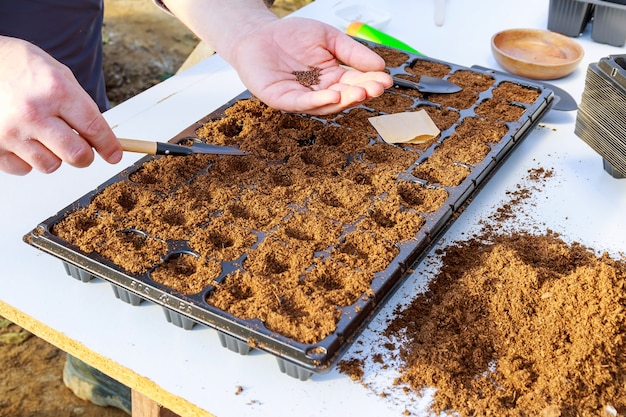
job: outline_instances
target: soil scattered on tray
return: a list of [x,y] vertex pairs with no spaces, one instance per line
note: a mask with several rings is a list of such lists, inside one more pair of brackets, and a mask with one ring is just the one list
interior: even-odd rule
[[[184,295],[204,294],[206,303],[242,319],[259,320],[268,329],[301,343],[314,344],[335,331],[345,308],[373,296],[372,281],[397,267],[401,246],[419,240],[427,220],[448,203],[450,189],[459,185],[508,132],[500,107],[462,118],[460,110],[478,106],[476,96],[495,82],[490,75],[461,70],[453,75],[464,90],[454,95],[459,106],[436,104],[441,95],[429,95],[428,101],[408,90],[396,88],[361,106],[322,118],[279,112],[248,96],[239,98],[208,117],[194,134],[207,142],[238,147],[251,153],[246,156],[219,156],[156,157],[148,160],[136,170],[96,194],[92,203],[69,214],[52,228],[54,233],[83,250],[111,260],[125,272],[164,285]],[[442,132],[447,132],[425,144],[398,146],[385,144],[367,120],[375,114],[425,109]],[[452,68],[433,61],[417,59],[406,65],[408,79],[421,72],[445,77]],[[505,102],[521,103],[519,109],[532,104],[539,94],[534,90],[530,99],[514,90],[497,94]],[[320,72],[314,68],[297,75],[303,84],[315,82]],[[138,235],[129,241],[128,231]],[[389,51],[384,59],[394,59]],[[406,54],[395,52],[406,60]]]
[[373,47],[372,49],[385,60],[386,66],[392,68],[396,68],[404,65],[410,55],[400,52],[397,50],[385,47]]

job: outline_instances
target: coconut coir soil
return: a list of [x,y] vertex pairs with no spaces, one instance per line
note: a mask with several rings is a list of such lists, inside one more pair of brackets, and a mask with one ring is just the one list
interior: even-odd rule
[[[521,204],[527,200],[544,179],[552,177],[553,171],[540,168],[529,171],[529,179],[535,183],[534,187],[519,187],[509,194],[510,199],[483,223],[483,231],[478,235],[438,251],[442,265],[426,290],[406,307],[396,310],[379,344],[398,354],[402,365],[397,383],[418,392],[427,387],[436,387],[432,411],[469,416],[626,416],[626,348],[623,341],[626,328],[626,260],[612,258],[576,243],[567,244],[554,232],[539,234],[500,230],[501,222],[515,218]],[[340,370],[358,381],[363,377],[364,359],[353,358],[339,363]],[[376,354],[372,361],[382,363],[382,355]]]
[[[252,98],[238,100],[218,117],[202,126],[195,134],[212,143],[237,146],[252,153],[246,156],[222,157],[203,155],[158,158],[145,163],[126,179],[105,187],[88,206],[71,213],[53,228],[55,234],[89,254],[94,253],[137,276],[146,274],[157,284],[188,295],[204,293],[208,303],[241,318],[260,320],[268,329],[303,343],[315,343],[334,331],[342,309],[371,294],[370,284],[376,274],[386,269],[400,250],[398,244],[414,239],[429,214],[439,209],[449,195],[445,187],[457,186],[507,131],[505,123],[520,117],[520,102],[533,103],[539,92],[507,81],[497,86],[473,116],[460,120],[460,111],[475,106],[479,93],[492,87],[492,77],[470,71],[458,71],[449,78],[465,89],[455,94],[430,94],[427,102],[419,91],[392,88],[380,97],[349,111],[321,118],[281,113]],[[412,171],[413,179],[402,177],[434,141],[416,146],[392,146],[381,142],[367,118],[377,114],[425,108],[442,131],[456,125],[454,132],[429,157]],[[406,71],[431,75],[446,74],[451,68],[434,62],[417,60]]]
[[436,387],[433,411],[454,411],[463,416],[481,415],[504,416],[579,416],[624,415],[626,411],[626,350],[624,344],[626,329],[626,262],[615,260],[606,255],[596,256],[591,250],[576,243],[568,245],[555,234],[549,232],[544,235],[513,234],[480,236],[448,247],[443,254],[441,269],[424,294],[420,295],[405,309],[398,313],[385,332],[403,342],[398,347],[404,366],[400,380],[418,392],[425,387]]

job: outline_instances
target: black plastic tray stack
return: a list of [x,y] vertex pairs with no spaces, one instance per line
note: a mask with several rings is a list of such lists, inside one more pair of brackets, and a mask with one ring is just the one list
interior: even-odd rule
[[[533,103],[512,103],[525,109],[523,115],[516,122],[506,122],[507,132],[499,142],[490,144],[490,152],[482,161],[470,167],[470,173],[459,186],[446,188],[448,198],[439,210],[423,216],[426,221],[415,238],[398,245],[399,253],[385,270],[376,274],[369,291],[354,304],[345,308],[335,331],[316,344],[306,345],[268,331],[258,320],[242,320],[212,306],[201,296],[187,296],[155,283],[145,276],[129,275],[121,268],[95,254],[85,253],[51,233],[53,226],[74,211],[87,206],[99,191],[116,182],[125,180],[145,163],[159,157],[147,156],[41,223],[23,238],[26,242],[60,259],[69,275],[84,282],[94,279],[103,279],[111,283],[116,297],[135,306],[145,300],[161,306],[168,321],[184,329],[190,329],[196,324],[217,330],[222,346],[244,355],[252,349],[259,349],[276,356],[281,372],[305,381],[314,373],[324,373],[331,369],[384,302],[406,276],[409,268],[424,257],[428,250],[458,216],[510,153],[533,128],[550,108],[555,94],[542,86],[512,78],[500,73],[484,72],[409,53],[405,66],[418,59],[445,64],[451,68],[448,76],[459,70],[490,75],[495,81],[491,88],[482,92],[473,107],[459,111],[460,119],[456,124],[442,132],[440,139],[421,154],[406,174],[411,177],[410,171],[431,155],[439,145],[454,133],[455,128],[464,118],[473,116],[475,108],[483,101],[491,97],[493,90],[502,82],[509,82],[539,91],[539,98]],[[169,140],[175,142],[193,133],[206,122],[215,119],[240,98],[250,97],[247,91]],[[416,104],[435,105],[426,97],[415,99]],[[403,69],[389,68],[390,72],[397,73]]]
[[585,87],[579,107],[576,120],[575,133],[578,136],[602,156],[604,169],[613,176],[617,178],[626,177],[626,130],[623,125],[626,120],[626,55],[612,55],[602,59],[597,63],[593,63],[588,66]]
[[586,28],[587,24],[592,24],[591,37],[595,42],[618,46],[623,46],[626,42],[626,0],[550,0],[547,29],[572,37],[576,37],[582,34]]

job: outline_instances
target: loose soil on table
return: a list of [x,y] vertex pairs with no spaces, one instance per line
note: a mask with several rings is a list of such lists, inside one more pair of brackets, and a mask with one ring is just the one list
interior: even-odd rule
[[[400,363],[400,376],[394,389],[404,389],[419,393],[426,387],[436,387],[432,411],[467,416],[540,416],[544,417],[607,416],[626,416],[626,348],[623,339],[626,329],[626,259],[611,257],[575,242],[569,244],[549,229],[542,233],[518,232],[499,227],[501,223],[519,217],[521,204],[531,196],[533,187],[519,187],[501,207],[483,223],[482,232],[440,250],[441,267],[426,289],[405,307],[397,309],[379,341]],[[353,358],[340,362],[340,370],[358,381],[363,378],[365,359]],[[540,168],[529,171],[529,180],[539,183],[553,175],[551,171]],[[382,354],[369,360],[381,363]]]
[[[150,0],[105,0],[104,39],[104,67],[109,99],[115,105],[135,95],[174,74],[195,47],[198,41],[192,33],[175,19],[155,7]],[[116,417],[127,416],[120,410],[109,407],[103,408],[77,398],[62,383],[62,371],[65,359],[65,353],[13,324],[0,318],[0,407],[0,417],[48,416],[53,417]],[[284,15],[302,6],[312,0],[277,0],[273,9],[278,15]]]
[[406,366],[400,379],[416,391],[426,386],[436,386],[434,411],[456,411],[464,416],[478,415],[593,416],[614,408],[622,417],[626,412],[626,352],[622,336],[626,333],[625,304],[626,262],[614,260],[605,255],[597,256],[589,249],[577,244],[568,245],[554,233],[536,236],[525,234],[479,236],[445,249],[441,272],[430,284],[426,293],[414,300],[409,307],[399,312],[387,330],[388,334],[407,341],[399,346],[401,357]]

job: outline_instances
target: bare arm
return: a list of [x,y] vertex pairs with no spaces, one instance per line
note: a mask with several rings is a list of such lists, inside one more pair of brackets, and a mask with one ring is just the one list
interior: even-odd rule
[[[384,72],[384,61],[377,54],[340,31],[321,22],[310,19],[290,17],[280,20],[267,8],[262,0],[165,0],[165,4],[176,16],[236,69],[245,86],[256,96],[270,106],[282,110],[315,114],[327,114],[339,111],[380,95],[393,83],[390,76]],[[311,68],[319,68],[319,83],[309,86],[298,83],[293,71],[305,71]],[[355,71],[345,69],[340,63],[353,67]]]

